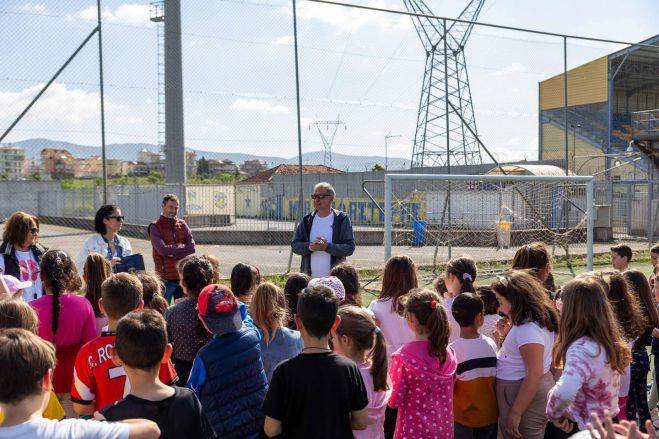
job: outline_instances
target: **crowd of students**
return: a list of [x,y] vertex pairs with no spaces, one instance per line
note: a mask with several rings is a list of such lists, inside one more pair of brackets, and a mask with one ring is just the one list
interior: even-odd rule
[[408,255],[393,256],[384,266],[380,295],[364,307],[358,271],[346,261],[334,267],[328,277],[311,279],[302,273],[290,275],[283,289],[262,280],[257,267],[241,263],[232,268],[229,286],[220,284],[219,260],[210,255],[189,255],[176,265],[184,296],[171,305],[164,299],[162,281],[152,272],[113,274],[107,259],[93,252],[85,258],[81,276],[72,258],[62,250],[47,250],[40,256],[39,273],[45,295],[33,300],[23,292],[33,286],[6,274],[0,281],[0,405],[0,438],[52,438],[85,437],[114,438],[246,438],[269,437],[314,438],[562,438],[581,433],[601,437],[656,437],[652,421],[656,411],[656,388],[648,401],[649,346],[658,364],[659,244],[651,249],[654,272],[650,277],[627,266],[633,255],[627,246],[612,247],[613,269],[581,274],[557,288],[546,247],[535,242],[518,249],[510,268],[487,285],[478,284],[477,262],[465,256],[450,260],[431,288],[420,288],[416,265]]

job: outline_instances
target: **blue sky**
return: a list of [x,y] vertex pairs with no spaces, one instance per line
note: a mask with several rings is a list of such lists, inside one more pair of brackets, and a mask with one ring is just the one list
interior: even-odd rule
[[[202,2],[182,1],[186,146],[204,150],[290,156],[297,154],[291,4],[280,0],[208,1]],[[336,136],[334,151],[357,155],[384,155],[384,137],[388,132],[402,136],[389,141],[389,155],[410,158],[425,56],[409,17],[358,10],[299,1],[299,25],[302,131],[304,152],[323,149],[313,121],[340,119],[347,124]],[[482,139],[499,159],[536,159],[538,82],[563,71],[562,39],[476,27],[465,50],[478,129]],[[0,6],[0,129],[4,129],[95,26],[95,1],[32,2],[5,0]],[[107,1],[103,3],[107,143],[157,143],[156,27],[149,20],[149,2]],[[654,0],[630,0],[622,7],[619,1],[573,0],[534,1],[488,0],[478,21],[542,30],[634,42],[656,35],[659,18],[659,4]],[[100,145],[97,44],[94,39],[5,141],[42,137],[89,145]],[[573,67],[623,47],[615,44],[569,41],[568,64]],[[465,1],[427,1],[436,15],[457,16]],[[361,3],[403,10],[403,2],[375,0]]]

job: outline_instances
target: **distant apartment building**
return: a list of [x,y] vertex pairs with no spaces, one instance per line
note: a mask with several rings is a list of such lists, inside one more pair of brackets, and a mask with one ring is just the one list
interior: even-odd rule
[[239,167],[232,160],[226,159],[208,159],[208,164],[209,174],[226,173],[235,174],[240,171]]
[[[147,175],[151,172],[158,172],[164,175],[165,171],[165,159],[160,152],[153,152],[144,148],[138,152],[137,158],[137,162],[134,166],[133,172],[137,175]],[[193,175],[197,173],[197,165],[196,152],[187,150],[189,151],[185,151],[186,169],[186,175]]]
[[75,178],[95,178],[102,177],[102,161],[101,156],[90,156],[92,157],[79,158],[76,160],[75,167]]
[[2,179],[13,180],[17,180],[23,177],[23,171],[25,159],[25,152],[23,148],[14,146],[2,146],[0,149],[0,176]]
[[240,167],[241,172],[245,174],[249,177],[253,176],[267,169],[267,163],[262,160],[255,159],[253,160],[246,160]]
[[41,168],[44,175],[56,180],[60,179],[75,178],[76,160],[71,153],[64,149],[56,149],[48,148],[46,149],[42,149],[40,154],[41,162]]

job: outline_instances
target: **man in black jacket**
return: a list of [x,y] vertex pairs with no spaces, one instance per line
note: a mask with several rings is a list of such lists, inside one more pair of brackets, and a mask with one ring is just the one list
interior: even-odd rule
[[331,185],[325,182],[316,184],[312,195],[314,211],[304,216],[303,220],[299,223],[293,240],[291,244],[293,252],[302,256],[301,265],[301,271],[314,277],[322,277],[329,276],[330,269],[354,253],[355,245],[353,232],[349,217],[343,212],[331,208],[336,193]]

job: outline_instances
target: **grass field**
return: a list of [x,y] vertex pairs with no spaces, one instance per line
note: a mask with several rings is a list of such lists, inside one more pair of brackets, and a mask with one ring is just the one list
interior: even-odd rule
[[[582,257],[574,257],[570,259],[573,275],[567,262],[564,258],[554,258],[552,264],[555,281],[559,286],[571,279],[578,274],[586,271],[586,260]],[[364,306],[366,306],[380,294],[382,270],[360,270],[360,276],[363,293]],[[495,276],[510,268],[510,259],[484,264],[478,264],[479,274],[475,283],[479,285],[487,285],[492,282]],[[433,274],[433,266],[418,266],[419,287],[432,288],[432,281],[436,278],[436,274],[443,273],[445,265],[439,265]],[[648,275],[652,272],[652,268],[648,251],[636,251],[632,263],[630,264],[631,268],[637,269]],[[594,255],[594,270],[602,270],[611,267],[609,253],[603,253]],[[287,278],[283,275],[265,276],[265,279],[283,287]],[[223,281],[228,282],[228,278]]]

